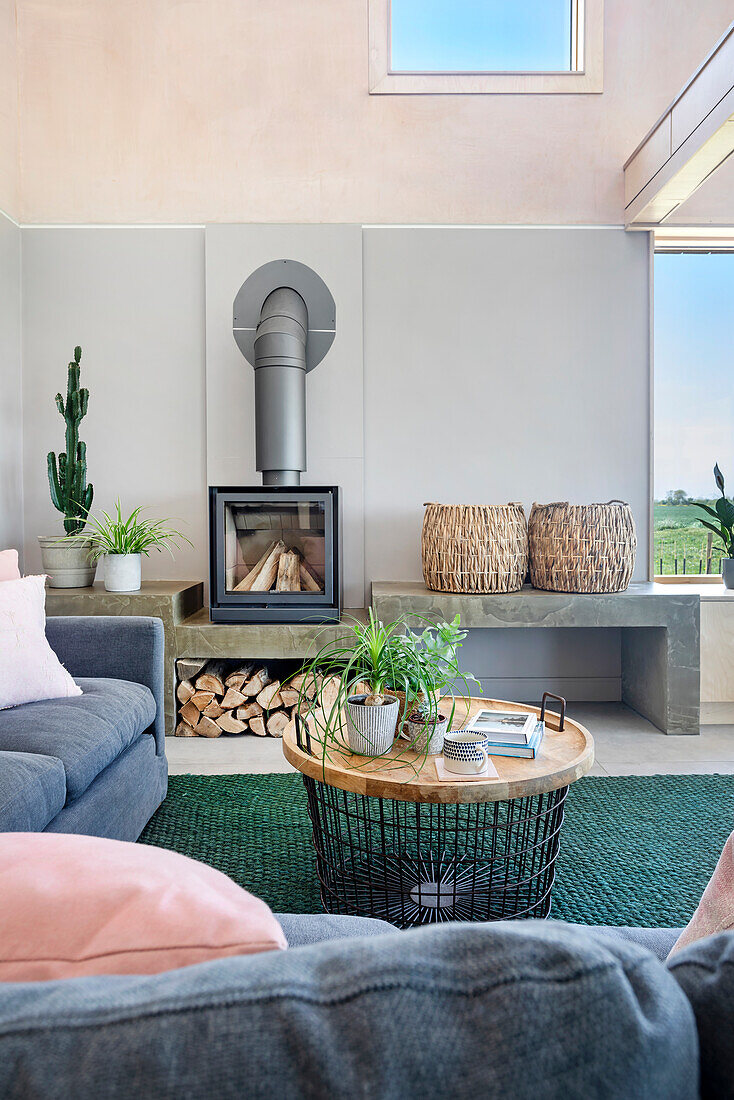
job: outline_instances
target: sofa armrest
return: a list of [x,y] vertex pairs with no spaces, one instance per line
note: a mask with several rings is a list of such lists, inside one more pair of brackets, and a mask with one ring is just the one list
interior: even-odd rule
[[149,617],[103,616],[53,616],[46,619],[46,635],[50,645],[73,677],[108,677],[136,682],[147,686],[153,694],[156,705],[156,717],[153,729],[157,755],[164,755],[165,747],[164,690],[164,633],[162,619]]

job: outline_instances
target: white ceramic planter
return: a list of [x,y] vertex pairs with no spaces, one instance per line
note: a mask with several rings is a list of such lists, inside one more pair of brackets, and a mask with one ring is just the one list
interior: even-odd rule
[[346,711],[349,746],[352,752],[368,756],[379,756],[388,752],[393,745],[398,716],[399,704],[397,697],[389,695],[384,696],[386,701],[382,705],[374,706],[363,705],[367,695],[355,695],[348,698]]
[[734,558],[722,558],[721,563],[723,584],[728,589],[734,589]]
[[106,590],[112,592],[129,592],[138,591],[141,586],[141,554],[106,554],[104,560],[104,582]]
[[42,571],[47,575],[49,588],[82,588],[91,586],[94,581],[96,565],[89,560],[90,543],[67,543],[55,536],[38,536],[42,561]]

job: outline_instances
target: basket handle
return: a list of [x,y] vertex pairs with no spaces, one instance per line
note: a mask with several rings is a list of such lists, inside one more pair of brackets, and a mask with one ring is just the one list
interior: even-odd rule
[[[302,717],[298,714],[295,715],[295,730],[296,744],[300,751],[305,752],[309,755],[313,756],[311,745],[310,733],[308,721],[303,722]],[[302,726],[305,730],[305,744],[301,736]]]
[[545,722],[546,706],[547,700],[554,699],[560,703],[560,708],[558,732],[563,732],[565,723],[566,700],[559,695],[547,691],[543,693],[540,714],[540,721]]

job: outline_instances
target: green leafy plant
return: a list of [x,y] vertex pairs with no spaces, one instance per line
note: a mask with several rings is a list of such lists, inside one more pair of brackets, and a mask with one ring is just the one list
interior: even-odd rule
[[49,452],[47,456],[48,479],[52,503],[56,509],[64,515],[64,529],[68,535],[79,534],[84,528],[93,498],[93,486],[87,483],[86,443],[79,440],[79,425],[87,411],[89,394],[87,388],[80,388],[80,362],[82,350],[78,345],[74,351],[74,360],[68,364],[67,394],[65,402],[60,392],[55,397],[56,405],[66,424],[65,440],[66,450],[58,454],[58,461],[54,452]]
[[[459,616],[451,624],[443,623],[433,624],[419,616],[410,616],[424,629],[419,633],[408,630],[406,618],[383,624],[369,607],[367,622],[354,620],[345,636],[333,638],[316,650],[300,669],[299,704],[300,720],[308,724],[313,739],[320,746],[324,765],[333,746],[342,744],[344,739],[343,713],[349,696],[369,690],[376,702],[392,691],[401,690],[411,699],[422,698],[422,711],[427,721],[437,722],[440,696],[448,695],[452,701],[449,725],[455,713],[454,682],[459,681],[469,690],[469,681],[478,682],[473,677],[462,675],[457,666],[457,651],[466,633],[459,629]],[[382,766],[401,766],[407,762],[397,756]]]
[[727,557],[734,557],[734,503],[726,497],[724,478],[717,463],[714,467],[714,478],[721,495],[713,507],[701,502],[695,502],[694,506],[700,508],[716,520],[716,524],[698,517],[698,522],[713,532],[721,542]]
[[167,550],[173,556],[171,545],[180,548],[180,541],[193,545],[189,539],[176,529],[168,526],[171,520],[149,520],[141,517],[142,507],[135,508],[127,519],[123,518],[120,502],[118,498],[113,516],[102,510],[101,517],[87,516],[88,530],[83,534],[70,535],[63,541],[91,543],[90,557],[93,562],[105,555],[149,554],[151,550]]

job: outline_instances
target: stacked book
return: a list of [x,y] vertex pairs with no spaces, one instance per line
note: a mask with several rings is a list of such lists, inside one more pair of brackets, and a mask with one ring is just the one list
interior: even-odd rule
[[467,724],[465,728],[484,735],[486,739],[482,744],[489,756],[535,758],[542,740],[545,728],[544,722],[539,721],[535,713],[520,711],[480,710]]

